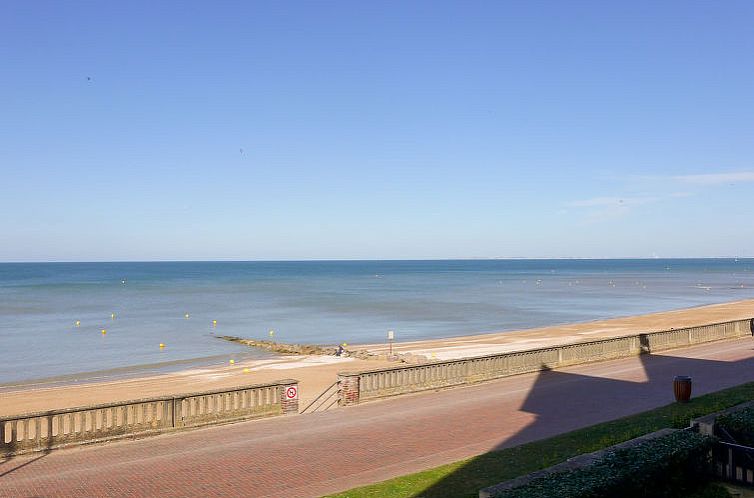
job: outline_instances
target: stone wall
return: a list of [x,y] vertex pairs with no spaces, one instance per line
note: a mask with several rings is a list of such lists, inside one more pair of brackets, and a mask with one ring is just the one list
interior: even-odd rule
[[507,376],[596,361],[608,360],[677,348],[713,341],[743,337],[753,334],[754,320],[746,319],[693,327],[654,332],[529,350],[434,362],[419,365],[403,366],[356,372],[344,372],[339,374],[341,405],[351,405],[363,401],[389,396],[439,388],[473,383]]
[[160,397],[25,414],[0,418],[0,455],[7,456],[62,447],[123,438],[140,437],[186,428],[231,422],[298,412],[298,396],[292,397],[286,394],[292,386],[297,395],[298,380],[282,380],[268,384],[254,385],[231,389],[190,393],[167,397]]
[[724,410],[691,420],[690,427],[696,427],[700,434],[712,436],[716,436],[715,430],[717,418],[724,415],[728,415],[744,409],[748,409],[754,406],[754,401],[749,401]]

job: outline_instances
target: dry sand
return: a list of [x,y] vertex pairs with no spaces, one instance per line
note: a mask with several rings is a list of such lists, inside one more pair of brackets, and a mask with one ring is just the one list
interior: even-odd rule
[[[519,331],[505,332],[410,342],[393,343],[393,353],[409,353],[426,356],[431,359],[451,359],[514,351],[518,351],[575,342],[583,342],[592,340],[708,324],[754,317],[754,300],[741,301],[642,315],[580,323],[559,325]],[[365,349],[376,354],[387,354],[388,344],[369,344],[355,347]]]
[[301,408],[336,380],[338,371],[365,369],[396,364],[385,361],[361,360],[328,356],[285,356],[273,359],[240,361],[232,365],[190,369],[178,372],[136,378],[50,387],[22,387],[17,390],[7,390],[0,393],[0,416],[23,413],[80,406],[126,400],[267,383],[284,379],[299,379],[300,404]]
[[[26,387],[0,392],[0,416],[101,403],[232,387],[269,382],[282,379],[297,379],[300,383],[301,408],[336,380],[337,372],[374,369],[397,364],[380,360],[364,360],[326,356],[286,356],[269,360],[252,360],[226,365],[130,379],[53,387]],[[393,352],[418,354],[437,359],[447,359],[529,349],[553,345],[720,322],[754,317],[754,300],[742,301],[645,315],[516,331],[393,344]],[[386,344],[354,346],[378,354],[385,354],[388,348]]]

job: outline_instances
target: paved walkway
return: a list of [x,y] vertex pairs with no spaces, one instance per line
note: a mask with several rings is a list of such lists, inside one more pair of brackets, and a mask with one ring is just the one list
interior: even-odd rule
[[172,434],[134,441],[76,448],[10,459],[0,463],[0,496],[208,496],[295,497],[318,496],[451,462],[497,448],[515,445],[660,406],[672,402],[672,377],[684,373],[694,378],[694,396],[751,380],[754,372],[754,344],[750,339],[718,343],[664,353],[513,377],[468,387],[399,397],[318,414],[268,419]]

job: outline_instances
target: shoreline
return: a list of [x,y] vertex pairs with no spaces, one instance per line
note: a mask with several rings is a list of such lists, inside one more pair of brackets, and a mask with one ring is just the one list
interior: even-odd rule
[[5,392],[28,388],[35,386],[48,387],[61,387],[69,385],[109,382],[178,373],[184,371],[211,367],[223,362],[229,358],[255,361],[256,360],[265,360],[270,358],[255,358],[255,354],[241,350],[237,353],[218,354],[196,358],[170,360],[161,362],[103,369],[62,374],[0,383],[0,394]]
[[[348,351],[362,350],[375,355],[376,359],[314,355],[297,355],[277,356],[266,359],[244,359],[232,364],[227,363],[186,369],[173,372],[113,379],[95,382],[87,381],[59,385],[0,387],[4,402],[0,406],[0,416],[149,397],[231,387],[275,381],[285,377],[299,380],[302,407],[314,398],[335,380],[339,371],[376,369],[397,365],[396,361],[387,361],[388,344],[349,345]],[[429,361],[450,359],[537,348],[568,343],[623,336],[637,333],[672,329],[754,317],[754,299],[701,306],[648,314],[520,330],[405,342],[395,342],[392,347],[394,354],[424,355]]]

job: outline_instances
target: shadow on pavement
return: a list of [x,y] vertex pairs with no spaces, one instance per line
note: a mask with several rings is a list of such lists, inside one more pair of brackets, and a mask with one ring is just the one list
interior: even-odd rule
[[[43,458],[48,454],[50,450],[44,450],[43,454],[35,458],[10,469],[0,472],[0,478],[12,473],[13,472],[29,465]],[[12,462],[12,459],[11,459],[0,462],[0,464],[8,463]]]
[[[494,452],[501,449],[514,447],[606,421],[617,419],[665,405],[674,401],[672,381],[676,375],[690,375],[693,380],[694,394],[722,389],[720,379],[728,379],[728,385],[745,366],[754,374],[754,358],[731,362],[702,359],[693,359],[645,353],[639,356],[647,380],[634,382],[624,380],[590,376],[554,370],[542,370],[519,410],[536,415],[536,420],[511,437],[504,439],[489,453],[478,456],[456,471],[414,496],[425,498],[448,498],[448,490],[463,485],[468,486],[479,478],[479,489],[491,485],[487,480],[491,470],[501,465]],[[749,382],[753,378],[741,378],[739,384]],[[632,405],[626,410],[626,402]]]
[[[52,438],[48,436],[47,440],[48,442],[46,447],[41,450],[41,454],[34,458],[7,470],[3,468],[6,464],[11,465],[15,457],[9,456],[0,457],[0,479],[22,468],[34,463],[48,455],[52,450]],[[47,434],[49,435],[53,434],[52,416],[46,416],[47,426]],[[5,437],[4,433],[2,436]]]

